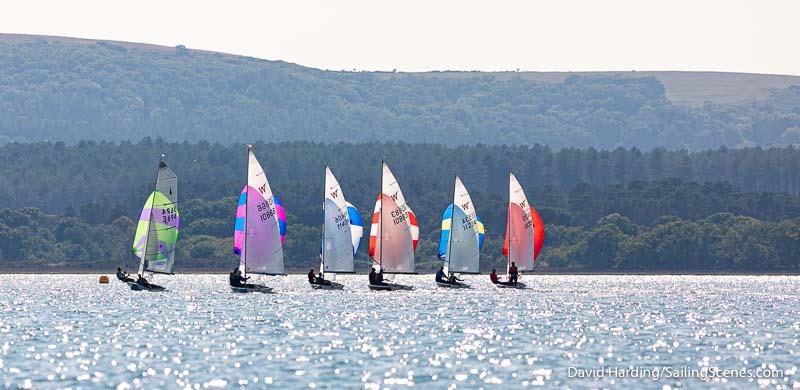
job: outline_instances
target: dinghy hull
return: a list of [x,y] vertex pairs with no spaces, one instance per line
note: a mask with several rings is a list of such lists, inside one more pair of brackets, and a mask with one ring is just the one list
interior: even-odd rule
[[159,286],[155,285],[151,285],[151,287],[147,287],[137,283],[133,282],[126,282],[129,286],[132,291],[149,291],[153,292],[166,291],[166,288]]
[[448,283],[436,282],[437,286],[439,287],[446,288],[465,289],[469,289],[470,287],[469,285],[461,283],[457,284]]
[[369,289],[375,291],[388,291],[409,290],[413,290],[413,286],[410,286],[398,284],[376,285],[369,284]]
[[515,285],[511,285],[499,284],[500,283],[494,285],[498,288],[505,289],[525,289],[526,287],[527,286],[523,283],[518,283]]
[[331,284],[329,285],[311,284],[311,287],[316,290],[343,290],[344,286],[343,285],[339,283],[331,282]]
[[265,286],[258,286],[254,288],[242,287],[237,287],[231,286],[231,291],[235,293],[274,293],[273,289],[269,287]]

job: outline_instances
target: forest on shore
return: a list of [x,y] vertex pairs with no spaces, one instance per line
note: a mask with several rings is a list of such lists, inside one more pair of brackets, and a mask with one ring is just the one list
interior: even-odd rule
[[0,144],[12,142],[60,141],[71,144],[86,140],[135,142],[146,136],[162,137],[170,141],[205,140],[230,144],[241,140],[346,142],[396,141],[445,144],[450,146],[484,144],[531,145],[538,143],[555,148],[567,147],[609,149],[620,147],[683,149],[698,151],[720,147],[779,146],[800,143],[800,84],[774,90],[771,96],[752,104],[730,105],[707,102],[699,108],[671,103],[662,84],[656,77],[570,76],[562,82],[536,82],[520,77],[501,77],[480,73],[455,77],[434,73],[355,72],[318,70],[284,62],[192,50],[179,46],[172,49],[99,41],[32,37],[26,40],[0,41]]
[[[540,145],[521,147],[480,145],[450,148],[439,145],[398,143],[328,144],[300,142],[255,143],[255,150],[287,212],[286,267],[297,270],[317,266],[320,235],[323,171],[328,163],[338,177],[347,199],[358,207],[363,219],[369,222],[378,188],[380,160],[384,158],[397,176],[409,204],[418,216],[421,232],[416,261],[421,272],[440,265],[436,255],[441,214],[452,195],[453,174],[460,174],[487,229],[487,243],[481,254],[482,269],[503,268],[500,245],[505,224],[508,171],[514,171],[546,224],[547,238],[537,266],[578,270],[709,271],[800,271],[800,199],[797,195],[800,173],[786,168],[800,166],[800,150],[794,147],[729,149],[725,148],[701,152],[625,149],[553,149]],[[109,269],[118,265],[134,266],[130,246],[140,208],[151,189],[160,153],[179,177],[179,207],[182,222],[175,269],[228,269],[237,261],[231,250],[236,199],[245,181],[246,146],[144,139],[135,143],[81,142],[73,145],[57,142],[0,145],[0,269]],[[358,271],[369,268],[365,238],[357,258]]]

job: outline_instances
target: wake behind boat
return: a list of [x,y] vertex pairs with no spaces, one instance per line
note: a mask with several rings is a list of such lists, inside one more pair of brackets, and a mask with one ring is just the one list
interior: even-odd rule
[[267,293],[273,289],[262,284],[247,283],[250,278],[247,274],[266,275],[285,275],[282,246],[285,239],[286,223],[285,211],[278,197],[273,194],[265,173],[253,152],[252,145],[248,145],[248,156],[247,183],[241,193],[238,201],[234,231],[234,253],[240,257],[239,267],[231,273],[229,283],[233,292],[241,293],[256,292]]
[[132,291],[163,291],[167,289],[151,283],[144,278],[146,272],[151,278],[156,274],[173,274],[173,270],[175,255],[175,245],[177,241],[180,221],[177,205],[177,176],[167,167],[162,155],[157,172],[154,190],[148,198],[142,210],[136,231],[132,248],[133,254],[140,259],[139,270],[136,280],[126,280]]

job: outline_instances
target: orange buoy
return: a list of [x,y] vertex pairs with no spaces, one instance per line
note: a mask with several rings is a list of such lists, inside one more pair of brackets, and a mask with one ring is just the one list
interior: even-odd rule
[[101,275],[99,279],[99,283],[104,284],[108,284],[109,282],[109,278],[105,275]]

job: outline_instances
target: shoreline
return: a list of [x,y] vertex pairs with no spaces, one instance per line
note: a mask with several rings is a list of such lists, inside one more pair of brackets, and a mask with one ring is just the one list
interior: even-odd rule
[[[558,269],[539,269],[533,272],[525,272],[521,274],[530,276],[543,275],[566,276],[570,275],[583,276],[616,275],[623,276],[628,275],[651,276],[800,276],[800,270],[790,271],[714,270],[631,270],[580,270]],[[35,269],[27,268],[18,269],[14,268],[0,268],[0,274],[46,274],[50,275],[65,274],[82,274],[113,275],[116,271],[94,268]],[[215,268],[200,268],[185,270],[177,270],[175,274],[195,275],[200,274],[217,274],[221,275],[228,274],[230,270]],[[286,275],[306,275],[307,271],[295,270],[289,270]],[[417,273],[417,275],[434,275],[436,271],[425,271]],[[352,274],[365,276],[369,273],[365,271]],[[477,276],[488,276],[489,272],[483,272]]]

